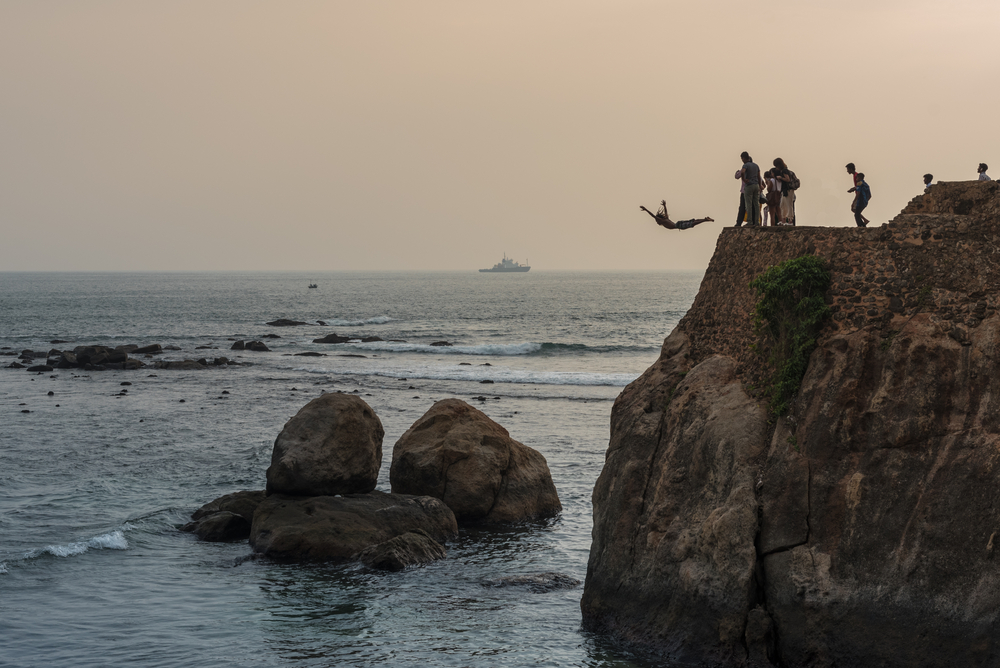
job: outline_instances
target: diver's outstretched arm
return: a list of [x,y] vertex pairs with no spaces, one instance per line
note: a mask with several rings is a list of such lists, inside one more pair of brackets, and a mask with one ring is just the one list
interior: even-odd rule
[[645,207],[641,205],[640,204],[640,209],[644,211],[652,217],[659,222],[659,220],[655,214],[650,211]]

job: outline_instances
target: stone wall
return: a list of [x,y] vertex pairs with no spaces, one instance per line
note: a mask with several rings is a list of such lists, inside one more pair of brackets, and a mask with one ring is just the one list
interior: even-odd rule
[[737,374],[755,379],[761,376],[760,360],[749,348],[756,339],[751,322],[756,299],[748,284],[768,267],[805,254],[817,254],[826,259],[834,281],[826,299],[833,312],[824,334],[843,333],[872,328],[891,342],[917,312],[930,314],[931,321],[958,342],[967,342],[971,331],[1000,308],[1000,213],[1000,182],[935,183],[927,194],[919,196],[889,223],[877,228],[834,228],[808,227],[724,228],[695,302],[678,327],[692,335],[692,360],[695,364],[712,354],[722,354],[738,360]]

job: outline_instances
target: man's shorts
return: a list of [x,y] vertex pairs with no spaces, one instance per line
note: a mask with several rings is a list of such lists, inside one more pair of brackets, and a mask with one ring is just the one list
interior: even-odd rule
[[679,221],[675,224],[677,229],[689,229],[693,227],[697,224],[697,221],[693,219]]

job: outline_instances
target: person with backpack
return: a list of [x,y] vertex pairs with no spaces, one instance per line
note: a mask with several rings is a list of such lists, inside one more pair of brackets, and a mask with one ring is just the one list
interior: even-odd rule
[[781,182],[781,192],[779,220],[778,225],[795,225],[795,211],[796,191],[800,186],[800,182],[794,172],[789,169],[781,157],[774,159],[772,173],[777,180]]
[[869,186],[865,180],[865,175],[862,173],[857,173],[855,177],[856,186],[850,190],[856,192],[855,202],[852,208],[854,212],[855,219],[857,227],[867,227],[869,220],[860,214],[866,208],[871,198],[871,191]]
[[[864,209],[867,205],[867,199],[859,210],[857,207],[861,196],[858,188],[863,180],[863,175],[857,172],[854,163],[847,163],[846,168],[847,172],[851,175],[854,185],[848,192],[856,194],[851,206],[851,210],[855,215],[857,226],[865,228],[870,221],[863,216],[860,215],[860,211]],[[870,200],[870,189],[867,196]]]

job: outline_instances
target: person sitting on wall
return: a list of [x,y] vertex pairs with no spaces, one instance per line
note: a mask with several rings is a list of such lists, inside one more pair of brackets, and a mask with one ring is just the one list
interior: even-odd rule
[[682,230],[692,228],[697,225],[704,222],[714,222],[713,218],[707,217],[696,219],[691,219],[675,222],[670,220],[668,216],[665,200],[661,200],[661,206],[655,215],[645,207],[640,204],[640,209],[646,212],[656,220],[657,224],[669,229],[678,229]]

